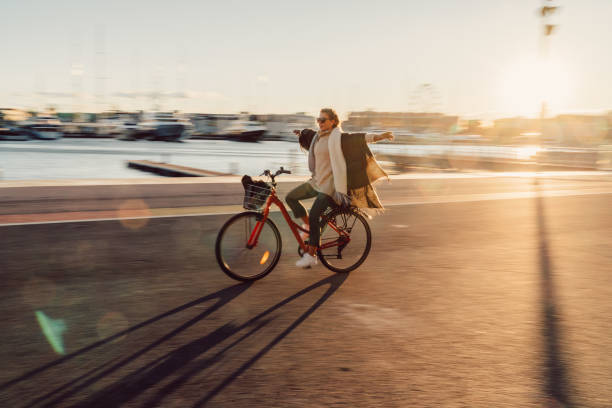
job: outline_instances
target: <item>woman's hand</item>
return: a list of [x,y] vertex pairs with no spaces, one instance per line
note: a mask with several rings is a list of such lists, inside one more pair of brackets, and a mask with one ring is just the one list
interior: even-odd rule
[[392,132],[385,132],[381,134],[375,134],[373,137],[372,141],[375,143],[380,141],[387,140],[392,141],[394,138],[394,134],[393,136]]
[[388,140],[390,141],[394,140],[394,134],[393,136],[392,132],[384,132],[379,136],[380,138],[380,140]]
[[334,197],[333,197],[337,204],[342,207],[346,207],[350,206],[351,202],[351,198],[347,195],[337,191],[335,192],[334,193]]

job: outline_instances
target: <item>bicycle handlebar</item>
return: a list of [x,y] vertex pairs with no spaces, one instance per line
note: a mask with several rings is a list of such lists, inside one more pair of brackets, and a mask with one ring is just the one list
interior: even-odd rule
[[291,171],[289,170],[283,169],[285,168],[281,166],[279,170],[277,170],[273,175],[269,169],[264,170],[264,172],[259,176],[266,176],[271,177],[274,181],[274,177],[275,177],[281,174],[291,174]]

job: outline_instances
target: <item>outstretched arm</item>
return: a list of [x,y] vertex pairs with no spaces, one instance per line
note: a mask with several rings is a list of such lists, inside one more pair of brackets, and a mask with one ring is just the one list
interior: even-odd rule
[[365,137],[366,143],[375,143],[383,140],[387,140],[391,141],[394,139],[394,135],[390,132],[385,132],[381,134],[370,133],[366,133]]

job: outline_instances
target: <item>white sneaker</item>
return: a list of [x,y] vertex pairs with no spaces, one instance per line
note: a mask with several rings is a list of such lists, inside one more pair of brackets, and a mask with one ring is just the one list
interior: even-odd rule
[[315,265],[317,265],[317,260],[316,256],[311,255],[307,253],[306,253],[302,256],[303,257],[296,262],[296,266],[303,268],[309,268]]

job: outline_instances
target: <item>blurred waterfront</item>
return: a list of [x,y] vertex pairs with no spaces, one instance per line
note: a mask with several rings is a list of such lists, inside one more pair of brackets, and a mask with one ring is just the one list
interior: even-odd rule
[[291,169],[298,175],[307,174],[306,154],[300,151],[297,143],[283,142],[264,142],[256,144],[232,142],[228,141],[194,140],[181,144],[147,141],[130,144],[112,139],[65,139],[51,142],[35,141],[15,143],[4,143],[0,145],[0,162],[4,172],[3,179],[9,180],[45,179],[131,178],[154,177],[149,173],[127,168],[126,160],[148,160],[198,168],[225,173],[259,175],[264,168],[284,166]]
[[[226,140],[188,140],[182,143],[167,143],[159,141],[141,141],[129,143],[114,139],[62,139],[53,141],[35,140],[23,142],[3,142],[0,146],[0,180],[59,179],[126,179],[158,176],[128,167],[127,162],[133,160],[147,160],[215,172],[238,175],[247,174],[257,177],[264,168],[277,168],[281,166],[291,170],[295,176],[309,176],[306,152],[302,151],[297,143],[285,141],[265,141],[257,143],[243,143]],[[369,146],[386,170],[391,174],[420,170],[451,170],[455,171],[492,170],[603,170],[612,169],[612,150],[603,147],[589,148],[478,145],[460,144],[436,144],[428,145],[379,143]]]

